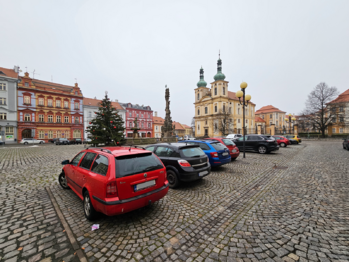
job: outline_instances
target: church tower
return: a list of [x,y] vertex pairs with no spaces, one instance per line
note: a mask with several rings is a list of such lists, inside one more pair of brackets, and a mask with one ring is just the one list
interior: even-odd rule
[[219,53],[219,58],[217,62],[217,73],[214,77],[214,79],[215,81],[211,83],[211,96],[214,97],[212,98],[224,96],[222,97],[228,97],[228,81],[225,81],[225,76],[222,72],[222,60],[220,59],[220,55]]

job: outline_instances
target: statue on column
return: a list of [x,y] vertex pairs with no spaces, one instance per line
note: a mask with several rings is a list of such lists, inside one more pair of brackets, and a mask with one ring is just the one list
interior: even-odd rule
[[168,138],[173,136],[173,133],[174,129],[171,116],[170,105],[170,99],[169,101],[170,94],[169,89],[166,84],[165,89],[165,94],[166,106],[165,111],[166,113],[164,123],[161,134],[162,139],[163,138]]

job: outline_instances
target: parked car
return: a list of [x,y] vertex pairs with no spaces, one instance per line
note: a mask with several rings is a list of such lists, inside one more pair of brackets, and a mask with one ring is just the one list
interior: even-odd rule
[[74,138],[70,140],[69,139],[69,144],[82,144],[82,139],[78,138]]
[[301,138],[297,135],[286,135],[285,137],[288,139],[293,139],[297,141],[299,143],[301,143]]
[[166,169],[158,157],[147,150],[127,147],[112,147],[94,148],[90,147],[77,154],[71,161],[67,160],[62,162],[63,168],[58,180],[63,189],[71,188],[83,202],[83,208],[85,215],[88,220],[96,219],[97,211],[109,216],[121,214],[146,206],[159,200],[167,194],[169,188],[169,184],[166,177]]
[[299,144],[298,140],[291,138],[294,136],[285,136],[290,142],[290,144]]
[[5,142],[1,141],[0,140],[0,145],[5,145]]
[[235,140],[240,137],[242,137],[242,134],[229,134],[225,137],[229,139]]
[[[245,136],[245,150],[248,151],[257,151],[262,154],[268,153],[277,150],[279,150],[279,146],[275,139],[271,137],[268,137],[264,135],[251,134]],[[241,137],[236,140],[235,139],[235,143],[238,147],[240,151],[243,150],[243,137]]]
[[240,153],[239,149],[232,140],[225,138],[207,138],[204,140],[215,140],[225,145],[229,150],[229,151],[231,158],[232,162],[234,160],[238,157]]
[[20,144],[44,144],[45,142],[44,140],[40,140],[33,138],[23,138],[20,142]]
[[349,152],[349,134],[346,139],[345,137],[343,140],[343,149],[347,149]]
[[215,140],[188,140],[184,141],[180,141],[179,143],[185,143],[189,145],[191,144],[194,145],[199,145],[202,150],[204,151],[207,156],[209,160],[209,162],[212,167],[219,166],[229,163],[231,160],[229,150],[226,146]]
[[211,168],[208,158],[201,148],[197,145],[189,145],[182,143],[159,143],[161,144],[148,145],[145,149],[150,151],[157,155],[166,167],[167,173],[167,177],[170,187],[173,188],[177,187],[182,182],[194,181],[202,178],[210,174]]
[[273,136],[276,140],[279,146],[282,147],[288,147],[286,146],[291,144],[289,140],[286,138],[282,136],[278,136],[276,135],[274,136]]
[[87,139],[84,139],[83,143],[86,144],[90,143],[92,140],[89,138],[85,138]]
[[69,140],[65,138],[58,138],[55,142],[56,145],[68,145],[69,144]]
[[49,139],[48,142],[55,143],[58,138],[52,138],[54,139]]

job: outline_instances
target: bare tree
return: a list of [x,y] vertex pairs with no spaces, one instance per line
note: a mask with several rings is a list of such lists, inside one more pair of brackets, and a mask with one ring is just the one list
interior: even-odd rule
[[329,87],[326,83],[322,82],[318,84],[308,96],[306,103],[306,106],[302,113],[311,125],[315,126],[316,129],[320,130],[323,137],[325,136],[325,131],[328,126],[331,122],[331,121],[335,116],[335,112],[326,105],[333,100],[339,93],[336,87]]
[[219,112],[219,114],[214,118],[218,120],[219,121],[215,124],[214,128],[221,132],[222,135],[225,136],[229,134],[229,133],[233,133],[233,120],[231,117],[231,113],[225,110],[223,112],[222,108]]
[[193,116],[191,123],[191,125],[193,137],[195,137],[195,119]]

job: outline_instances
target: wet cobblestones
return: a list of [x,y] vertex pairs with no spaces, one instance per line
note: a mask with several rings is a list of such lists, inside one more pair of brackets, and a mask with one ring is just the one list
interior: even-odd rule
[[[166,197],[150,206],[120,216],[110,217],[100,215],[97,221],[90,222],[85,219],[82,208],[82,201],[70,190],[62,190],[56,181],[61,168],[59,163],[65,159],[70,159],[84,147],[73,146],[9,149],[0,149],[1,180],[0,185],[0,256],[4,261],[6,254],[25,260],[39,261],[47,256],[55,261],[69,255],[74,259],[71,247],[60,245],[65,243],[70,245],[64,233],[45,190],[43,186],[49,186],[66,220],[89,261],[349,261],[349,168],[347,151],[342,150],[340,142],[311,142],[300,145],[282,148],[276,153],[262,155],[255,153],[247,153],[245,160],[240,157],[236,161],[215,170],[203,180],[185,184],[178,189],[169,191]],[[91,227],[94,222],[101,225],[99,230],[91,231]],[[31,224],[24,224],[33,219],[25,216],[33,216],[36,220]],[[18,240],[25,235],[31,235],[28,239]],[[281,170],[275,167],[288,167]],[[4,209],[2,203],[7,203]]]

